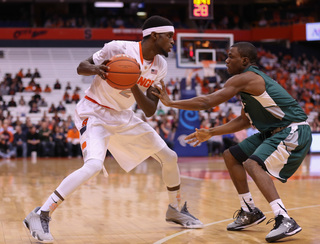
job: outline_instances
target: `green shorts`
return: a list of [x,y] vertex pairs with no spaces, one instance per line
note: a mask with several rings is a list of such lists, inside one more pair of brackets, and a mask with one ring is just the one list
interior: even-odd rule
[[239,162],[243,162],[249,158],[258,162],[266,172],[278,179],[282,182],[286,182],[289,177],[291,177],[298,168],[309,151],[312,140],[312,136],[310,126],[307,124],[299,125],[291,124],[290,126],[268,138],[264,138],[262,133],[257,133],[249,137],[235,146],[229,148],[231,153]]

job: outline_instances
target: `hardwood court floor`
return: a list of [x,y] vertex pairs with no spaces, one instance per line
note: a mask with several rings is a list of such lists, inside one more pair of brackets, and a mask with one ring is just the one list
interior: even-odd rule
[[[233,213],[240,207],[238,197],[224,165],[220,157],[202,158],[180,158],[179,162],[182,178],[182,195],[188,201],[189,211],[205,224],[205,228],[198,230],[185,230],[165,222],[165,217],[168,201],[166,190],[161,178],[161,172],[160,165],[151,159],[145,161],[130,173],[125,173],[114,161],[112,157],[107,157],[106,166],[110,176],[106,179],[102,173],[82,186],[67,199],[53,214],[53,219],[50,224],[51,232],[55,239],[55,244],[115,244],[166,243],[197,244],[203,243],[226,244],[265,243],[265,237],[273,227],[273,223],[266,225],[266,221],[257,226],[238,232],[230,232],[226,231],[226,225],[232,221]],[[21,244],[38,243],[29,234],[22,223],[25,216],[37,206],[41,205],[58,185],[65,176],[82,166],[82,159],[38,158],[36,163],[28,159],[0,160],[0,202],[0,244]],[[283,201],[291,216],[300,224],[303,229],[298,235],[284,239],[290,244],[315,244],[320,242],[320,156],[314,155],[308,157],[292,179],[285,184],[274,180]],[[271,209],[253,182],[249,181],[250,187],[256,205],[265,213],[268,220],[273,217]]]

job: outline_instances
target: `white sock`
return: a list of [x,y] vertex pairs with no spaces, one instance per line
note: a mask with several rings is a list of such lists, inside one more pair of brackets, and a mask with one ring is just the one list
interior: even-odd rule
[[285,208],[283,203],[282,203],[281,199],[277,199],[275,200],[271,202],[270,201],[270,205],[273,211],[275,216],[282,215],[287,218],[290,218]]
[[169,203],[170,205],[178,210],[182,209],[181,208],[181,198],[180,189],[175,191],[169,191],[168,189]]
[[49,197],[45,203],[43,205],[38,211],[37,213],[39,214],[42,212],[40,211],[49,212],[49,215],[51,215],[54,210],[61,204],[64,199],[61,199],[54,191]]
[[251,212],[253,208],[255,208],[254,202],[250,192],[243,194],[239,194],[239,198],[242,209],[247,212]]

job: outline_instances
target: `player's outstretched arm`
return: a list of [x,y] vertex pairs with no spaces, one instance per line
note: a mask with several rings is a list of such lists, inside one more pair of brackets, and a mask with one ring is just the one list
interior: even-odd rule
[[180,109],[197,111],[202,110],[206,110],[227,101],[237,94],[240,90],[240,87],[236,84],[238,83],[235,79],[234,81],[230,79],[231,81],[225,84],[223,88],[211,94],[207,95],[198,96],[190,99],[178,100],[172,101],[169,97],[166,91],[163,81],[161,81],[161,87],[156,85],[156,87],[160,93],[152,93],[160,99],[162,103],[166,106],[172,107]]
[[212,137],[213,136],[217,135],[221,135],[233,133],[250,127],[251,124],[249,120],[246,116],[243,110],[242,109],[241,114],[241,115],[225,124],[207,129],[198,129],[193,133],[184,138],[189,144],[193,144],[193,146],[196,146],[202,142],[206,141]]

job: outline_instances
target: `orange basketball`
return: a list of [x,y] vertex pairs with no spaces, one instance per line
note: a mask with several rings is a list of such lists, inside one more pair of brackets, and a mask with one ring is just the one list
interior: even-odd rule
[[106,81],[108,82],[108,84],[114,88],[122,90],[129,89],[136,84],[137,81],[140,75],[140,66],[138,62],[133,58],[128,55],[123,54],[119,54],[112,57],[106,65],[107,66],[109,67],[108,73]]

